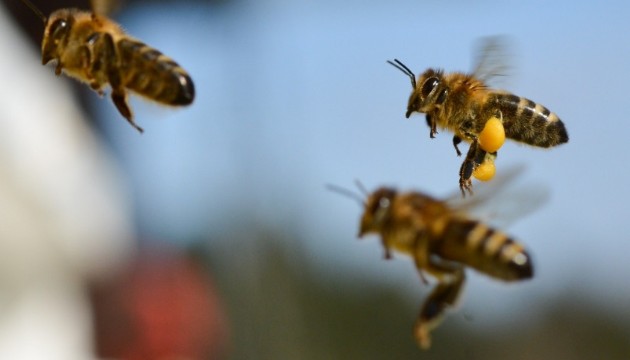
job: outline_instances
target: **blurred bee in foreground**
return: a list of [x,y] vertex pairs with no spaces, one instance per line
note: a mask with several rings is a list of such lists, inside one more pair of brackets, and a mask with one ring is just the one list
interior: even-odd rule
[[132,112],[127,100],[127,90],[164,105],[179,106],[191,104],[194,98],[194,85],[188,73],[172,60],[158,51],[127,35],[118,24],[100,13],[102,2],[92,1],[94,12],[84,11],[72,8],[54,11],[47,17],[34,5],[29,0],[21,0],[45,22],[45,28],[42,44],[42,63],[45,65],[51,61],[56,61],[55,75],[59,75],[63,72],[69,76],[86,83],[100,95],[104,95],[104,89],[108,84],[111,88],[111,98],[121,115],[138,131],[144,131],[134,122]]
[[[472,184],[471,179],[473,175],[482,180],[489,180],[494,174],[494,160],[506,137],[532,146],[548,148],[568,142],[568,135],[564,125],[557,115],[543,106],[525,98],[514,95],[508,92],[489,88],[486,81],[501,74],[502,66],[496,62],[500,57],[503,47],[498,38],[489,38],[484,41],[475,69],[471,75],[459,72],[445,73],[441,70],[430,68],[416,78],[413,72],[399,60],[387,61],[410,77],[412,86],[406,114],[407,119],[414,112],[425,113],[427,123],[430,128],[430,137],[434,138],[438,128],[450,130],[454,133],[453,142],[457,155],[462,155],[457,145],[463,140],[471,143],[466,157],[460,169],[460,188],[463,196],[468,192],[472,195]],[[475,173],[481,164],[485,166],[480,170],[486,175]]]
[[[412,257],[422,280],[426,283],[425,274],[430,274],[438,283],[422,306],[414,327],[414,335],[421,348],[428,349],[431,344],[430,332],[440,324],[446,310],[455,305],[462,291],[465,280],[465,267],[470,267],[497,279],[508,281],[517,281],[533,278],[533,268],[531,257],[522,245],[504,233],[472,218],[468,213],[475,207],[480,207],[486,199],[478,195],[471,201],[453,204],[446,200],[440,200],[420,192],[399,192],[392,188],[382,187],[367,196],[367,200],[363,201],[360,196],[341,188],[329,186],[331,190],[350,196],[362,202],[364,209],[358,234],[359,238],[371,234],[380,235],[384,250],[384,258],[389,259],[393,250],[406,254]],[[522,195],[529,197],[524,201],[518,201],[520,216],[538,206],[545,199],[529,192]],[[496,193],[496,187],[486,191],[486,196]]]

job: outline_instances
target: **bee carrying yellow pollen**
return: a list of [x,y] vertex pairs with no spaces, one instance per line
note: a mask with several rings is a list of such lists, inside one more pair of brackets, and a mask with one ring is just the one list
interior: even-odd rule
[[458,72],[446,73],[439,69],[430,68],[416,77],[412,71],[399,60],[387,62],[404,73],[411,79],[412,91],[408,101],[406,114],[407,119],[415,112],[424,113],[430,129],[430,137],[434,138],[438,128],[446,129],[454,133],[453,142],[457,155],[461,155],[458,145],[463,140],[471,143],[466,157],[460,168],[460,187],[462,194],[472,193],[471,177],[487,153],[496,153],[503,143],[505,137],[523,143],[538,147],[549,148],[568,142],[568,133],[563,123],[557,115],[545,107],[530,100],[504,91],[490,88],[486,83],[491,77],[501,75],[492,62],[503,46],[494,38],[489,38],[485,43],[474,71],[470,74]]

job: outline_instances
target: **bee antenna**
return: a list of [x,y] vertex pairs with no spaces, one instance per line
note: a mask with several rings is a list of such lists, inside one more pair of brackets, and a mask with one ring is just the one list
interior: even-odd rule
[[27,0],[22,0],[22,2],[32,10],[37,16],[41,18],[44,23],[48,22],[47,21],[47,18],[40,9],[37,8],[31,1]]
[[365,186],[362,184],[360,180],[356,179],[355,182],[355,184],[364,197],[365,198],[369,197],[369,193]]
[[394,62],[393,62],[389,60],[386,62],[395,67],[410,77],[412,86],[413,89],[417,88],[416,87],[416,81],[414,73],[405,65],[400,61],[398,59],[394,59]]
[[328,190],[339,194],[346,197],[350,198],[358,202],[361,207],[365,206],[365,202],[364,197],[363,197],[355,192],[346,188],[336,185],[331,184],[327,184],[326,187]]

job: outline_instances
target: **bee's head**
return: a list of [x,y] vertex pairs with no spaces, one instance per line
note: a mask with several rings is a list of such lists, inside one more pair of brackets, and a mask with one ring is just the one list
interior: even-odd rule
[[446,99],[448,93],[448,89],[443,81],[443,73],[441,70],[429,69],[418,78],[417,85],[412,92],[409,99],[406,115],[408,119],[413,112],[419,112],[426,113],[440,106]]
[[42,45],[42,64],[44,65],[51,61],[51,60],[59,58],[60,51],[67,43],[73,26],[75,21],[75,10],[71,9],[62,9],[54,12],[48,17],[46,24]]
[[360,230],[358,236],[361,237],[366,234],[373,232],[379,232],[387,222],[391,213],[390,209],[395,196],[396,196],[396,190],[389,188],[383,188],[378,189],[368,197],[365,206],[365,210],[361,220]]

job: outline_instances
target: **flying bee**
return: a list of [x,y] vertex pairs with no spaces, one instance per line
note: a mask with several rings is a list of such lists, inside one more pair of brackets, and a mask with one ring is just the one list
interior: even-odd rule
[[[363,201],[360,196],[341,188],[330,186],[331,190],[350,196],[359,201],[364,208],[358,234],[359,239],[372,233],[379,235],[384,248],[384,258],[389,259],[394,251],[411,256],[423,282],[427,282],[425,274],[435,278],[437,284],[422,305],[414,327],[414,335],[421,348],[428,349],[431,344],[431,331],[439,325],[447,309],[454,306],[460,297],[465,281],[465,268],[469,267],[494,278],[510,282],[530,279],[533,275],[532,259],[524,246],[504,233],[471,216],[470,212],[488,205],[489,196],[496,196],[498,187],[485,188],[485,195],[477,196],[468,201],[441,200],[421,192],[400,192],[393,188],[382,187],[370,194],[361,188],[368,198]],[[514,198],[526,198],[517,200],[519,206],[514,208],[519,213],[503,214],[507,216],[519,216],[538,207],[544,200],[546,194],[528,192],[520,196],[515,193]],[[503,185],[508,178],[498,181]]]
[[[430,68],[416,78],[413,72],[399,60],[387,61],[411,78],[412,92],[409,98],[406,114],[407,119],[415,112],[424,113],[430,129],[430,138],[434,138],[438,128],[449,130],[454,133],[453,142],[457,155],[461,155],[458,145],[463,140],[470,142],[468,153],[460,169],[460,188],[463,196],[468,192],[472,194],[471,175],[480,164],[479,159],[484,159],[487,152],[491,153],[496,157],[497,148],[486,148],[479,142],[480,136],[485,132],[488,138],[498,138],[502,135],[516,141],[538,147],[549,148],[568,142],[568,135],[564,125],[557,115],[543,106],[525,98],[500,90],[490,88],[487,83],[492,77],[500,75],[499,64],[493,64],[498,58],[503,46],[497,38],[490,38],[485,40],[474,71],[470,74],[458,72],[446,73],[439,69]],[[499,119],[503,129],[492,127],[486,130],[485,126],[489,119]]]
[[100,13],[103,2],[92,1],[93,12],[71,8],[54,11],[47,17],[34,5],[29,0],[21,0],[45,22],[45,28],[42,44],[42,64],[46,65],[52,61],[56,62],[55,75],[63,73],[87,84],[100,95],[104,95],[104,90],[108,85],[111,89],[111,99],[122,116],[136,129],[142,133],[143,129],[134,122],[132,112],[127,99],[128,90],[145,98],[165,105],[182,106],[191,104],[194,98],[194,85],[188,73],[175,62],[158,51],[127,35],[117,23]]

